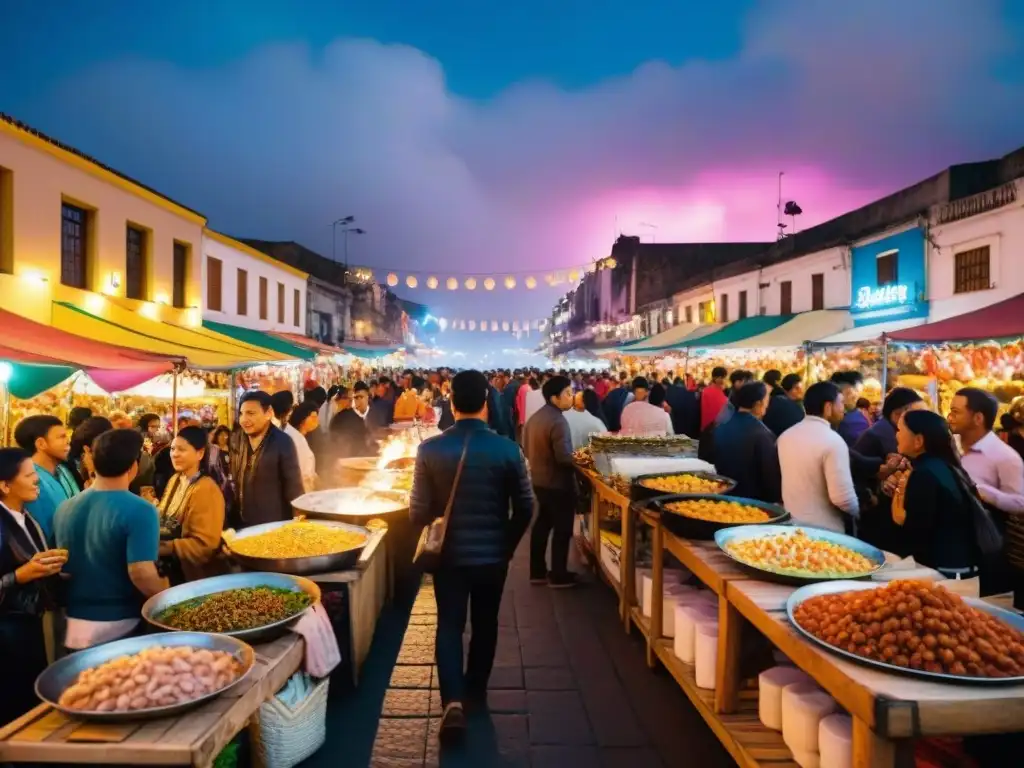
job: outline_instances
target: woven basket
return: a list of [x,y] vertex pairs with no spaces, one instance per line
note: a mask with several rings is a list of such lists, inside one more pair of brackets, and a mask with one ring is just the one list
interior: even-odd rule
[[257,716],[250,725],[249,731],[252,748],[252,764],[258,768],[292,768],[316,752],[326,740],[326,718],[329,678],[325,678],[315,685],[310,695],[293,710],[273,697],[259,707]]

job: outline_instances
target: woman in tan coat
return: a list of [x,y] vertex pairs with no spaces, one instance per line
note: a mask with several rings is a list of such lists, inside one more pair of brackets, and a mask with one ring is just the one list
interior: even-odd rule
[[161,527],[161,541],[159,547],[161,570],[176,584],[217,575],[224,572],[223,565],[218,556],[225,515],[225,501],[221,490],[207,472],[208,442],[206,432],[200,427],[191,426],[181,429],[171,444],[170,454],[175,474],[170,480],[158,505]]

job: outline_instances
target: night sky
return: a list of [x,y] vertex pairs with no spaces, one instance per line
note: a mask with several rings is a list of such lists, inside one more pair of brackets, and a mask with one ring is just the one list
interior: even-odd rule
[[[619,231],[664,241],[774,238],[777,172],[785,169],[785,193],[806,211],[798,226],[807,227],[956,163],[1002,154],[1024,143],[1024,3],[1010,0],[772,0],[717,3],[584,0],[410,0],[320,1],[29,3],[0,0],[0,111],[6,111],[207,214],[213,227],[235,236],[296,240],[330,256],[332,219],[354,214],[368,234],[350,241],[350,260],[373,266],[461,272],[565,268],[603,257]],[[443,316],[506,319],[546,315],[559,290],[490,293],[403,291]]]

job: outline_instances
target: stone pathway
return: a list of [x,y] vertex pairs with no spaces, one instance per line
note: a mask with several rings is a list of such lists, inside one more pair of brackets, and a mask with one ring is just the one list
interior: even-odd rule
[[[435,768],[507,766],[518,768],[642,768],[686,766],[725,768],[734,764],[670,677],[646,669],[642,641],[625,635],[616,615],[614,596],[606,586],[592,583],[574,590],[557,591],[529,585],[525,546],[511,565],[500,615],[500,633],[489,695],[490,715],[472,716],[466,744],[461,749],[440,751],[437,738],[440,704],[433,650],[436,613],[432,587],[426,582],[414,600],[401,643],[390,640],[391,659],[396,660],[383,693],[367,690],[384,670],[370,668],[355,696],[362,700],[356,718],[364,723],[379,700],[379,720],[370,753],[352,742],[354,722],[337,723],[350,734],[348,744],[341,744],[332,725],[328,743],[308,765],[367,765],[377,768]],[[380,667],[379,653],[373,663]]]

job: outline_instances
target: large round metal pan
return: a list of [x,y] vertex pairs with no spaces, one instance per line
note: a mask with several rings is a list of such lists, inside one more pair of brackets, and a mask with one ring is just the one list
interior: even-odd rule
[[235,533],[233,539],[225,539],[225,545],[231,557],[247,570],[252,571],[281,573],[301,576],[345,570],[351,568],[358,562],[370,534],[367,528],[340,522],[317,520],[315,524],[340,528],[363,535],[364,539],[363,545],[344,551],[320,556],[296,558],[263,558],[244,555],[237,552],[232,548],[232,541],[264,533],[295,521],[281,521],[249,527]]
[[[213,577],[179,585],[157,594],[147,600],[142,609],[142,617],[150,624],[163,630],[178,632],[183,630],[161,622],[157,617],[169,608],[192,599],[237,589],[259,587],[269,587],[304,592],[310,596],[312,603],[319,601],[321,596],[320,588],[310,580],[289,574],[265,572],[244,572]],[[293,615],[259,627],[221,633],[251,643],[269,641],[287,632],[290,626],[305,611],[300,611]]]
[[[794,612],[801,603],[816,596],[846,592],[879,589],[885,586],[861,581],[831,581],[807,585],[798,589],[789,596],[786,609],[789,620],[796,630],[811,642],[852,661],[893,674],[920,678],[934,682],[962,685],[993,686],[1014,685],[1024,683],[1024,676],[996,678],[969,677],[894,666],[881,661],[865,658],[828,644],[800,626],[794,619]],[[1024,632],[1024,616],[997,607],[979,599],[964,598],[964,602],[972,607],[995,616],[1012,627]]]
[[737,482],[730,478],[712,473],[699,471],[675,471],[640,475],[633,479],[631,487],[631,500],[638,501],[664,495],[672,492],[664,490],[659,490],[646,485],[645,481],[682,475],[687,475],[714,482],[719,483],[721,487],[717,492],[721,495],[726,495],[736,487]]
[[311,519],[326,520],[347,520],[360,519],[364,520],[408,511],[408,494],[402,491],[372,490],[364,488],[338,488],[307,493],[299,497],[292,502],[294,512]]
[[[651,499],[648,503],[660,512],[663,524],[669,531],[678,536],[695,540],[713,540],[718,530],[734,527],[744,527],[748,525],[775,524],[789,520],[789,513],[778,505],[745,498],[718,494],[675,494],[661,496]],[[706,499],[718,501],[733,502],[766,510],[769,516],[763,523],[752,523],[744,524],[706,521],[686,516],[666,508],[673,502]]]
[[[879,571],[885,564],[885,555],[881,550],[853,537],[827,530],[804,526],[784,525],[747,525],[727,528],[716,532],[714,539],[719,547],[726,555],[761,579],[780,583],[800,585],[825,581],[865,579]],[[731,543],[781,535],[793,535],[797,530],[803,530],[809,538],[840,545],[865,557],[871,561],[873,567],[861,573],[836,575],[814,574],[807,572],[792,572],[751,563],[736,556],[726,548]]]
[[[79,651],[56,661],[40,674],[35,683],[35,690],[38,697],[66,715],[78,719],[111,722],[119,722],[168,717],[199,706],[238,685],[250,673],[255,661],[255,652],[248,644],[241,640],[223,635],[191,632],[172,632],[147,635],[120,640]],[[122,656],[130,656],[152,647],[173,647],[188,646],[231,653],[243,665],[243,672],[235,681],[224,688],[184,703],[127,712],[103,712],[72,710],[59,705],[59,700],[64,691],[76,682],[80,673]]]

